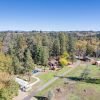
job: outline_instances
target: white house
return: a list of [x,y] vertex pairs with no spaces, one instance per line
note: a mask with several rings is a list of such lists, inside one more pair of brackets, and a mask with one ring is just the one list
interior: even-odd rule
[[19,78],[15,78],[15,81],[19,84],[22,91],[27,91],[31,89],[33,87],[29,86],[29,83],[28,82],[23,80]]
[[37,77],[33,76],[31,77],[36,79],[36,81],[34,82],[29,84],[28,82],[23,80],[19,78],[15,78],[15,81],[19,84],[22,91],[28,91],[33,88],[31,87],[40,81],[41,80]]

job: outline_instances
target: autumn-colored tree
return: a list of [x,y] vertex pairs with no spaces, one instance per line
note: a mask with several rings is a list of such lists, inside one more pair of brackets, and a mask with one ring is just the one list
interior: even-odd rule
[[77,50],[76,54],[79,56],[82,56],[86,51],[86,49],[87,41],[85,40],[78,40],[76,43],[75,48],[76,46],[76,52]]
[[9,55],[5,55],[4,53],[0,52],[0,71],[5,71],[10,73],[12,68],[12,57]]
[[68,64],[69,60],[68,61],[69,57],[69,54],[66,52],[64,52],[61,56],[59,60],[60,64],[62,67]]

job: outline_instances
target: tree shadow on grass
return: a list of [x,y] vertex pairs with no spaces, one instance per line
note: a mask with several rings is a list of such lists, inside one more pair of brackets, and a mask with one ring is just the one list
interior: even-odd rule
[[47,97],[39,96],[33,96],[38,100],[49,100]]
[[99,84],[100,84],[100,79],[92,78],[88,77],[88,78],[74,77],[70,77],[58,76],[57,75],[53,77],[66,78],[70,80],[77,81],[79,81],[88,83]]
[[65,77],[67,78],[74,81],[82,81],[83,82],[96,84],[100,84],[100,79],[91,78],[89,77],[85,79],[84,78],[74,77]]

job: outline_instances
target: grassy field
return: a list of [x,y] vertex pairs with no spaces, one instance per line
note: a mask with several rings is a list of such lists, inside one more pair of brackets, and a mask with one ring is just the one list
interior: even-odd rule
[[[96,67],[98,66],[87,64],[89,65],[85,64],[87,65],[82,65],[73,70],[72,72],[64,76],[66,77],[62,78],[59,78],[56,82],[52,84],[48,87],[39,93],[38,96],[48,96],[48,91],[51,91],[52,95],[52,100],[67,100],[65,99],[70,100],[100,100],[100,67]],[[85,76],[83,81],[83,79],[81,79],[82,75],[83,75],[84,77],[83,72],[84,74],[86,70],[87,72]],[[58,93],[56,89],[59,88],[60,88],[62,93]],[[66,83],[68,84],[64,84],[64,83],[66,79],[71,80]]]
[[45,72],[44,72],[38,76],[40,78],[41,82],[40,84],[42,85],[46,83],[50,80],[54,78],[54,75],[60,75],[64,73],[66,71],[70,69],[70,67],[66,66],[61,69],[57,71],[51,71],[53,70]]
[[[62,74],[66,71],[72,68],[68,67],[70,66],[66,66],[61,69],[57,71],[49,70],[49,68],[46,69],[46,72],[43,72],[40,74],[36,76],[39,77],[41,81],[34,86],[33,86],[31,91],[28,92],[31,93],[33,89],[34,90],[35,90],[42,86],[55,77],[54,76],[54,75],[58,75]],[[57,81],[58,81],[58,80],[57,79]],[[52,85],[53,85],[53,84],[52,83]],[[52,86],[51,85],[51,87],[52,87]]]

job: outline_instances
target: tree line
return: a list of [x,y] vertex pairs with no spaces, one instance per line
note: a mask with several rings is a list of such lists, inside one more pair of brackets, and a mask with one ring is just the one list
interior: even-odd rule
[[[48,66],[48,59],[50,58],[59,57],[63,57],[59,60],[66,63],[66,61],[64,60],[68,59],[72,62],[76,61],[75,60],[75,56],[84,56],[96,57],[100,57],[100,36],[99,34],[91,35],[84,34],[80,35],[75,32],[68,33],[64,32],[42,32],[31,31],[33,32],[11,32],[7,31],[9,32],[1,32],[0,35],[0,72],[1,76],[15,75],[20,74],[30,73],[33,70],[36,64],[37,65]],[[0,81],[0,94],[2,98],[7,97],[6,95],[11,95],[10,97],[12,97],[12,95],[11,94],[7,94],[8,89],[10,92],[8,93],[11,93],[11,86],[15,85],[17,83],[14,83],[11,79],[7,78],[9,79],[5,79],[2,81]],[[16,87],[14,89],[16,90],[14,96],[17,92],[18,86],[16,85]],[[8,87],[4,89],[2,88],[6,87],[6,84],[9,83],[9,89]],[[1,78],[0,80],[2,80],[2,76]],[[12,82],[14,84],[11,84]],[[1,97],[0,99],[2,100]],[[8,98],[10,99],[12,98]]]
[[34,65],[34,64],[47,66],[48,64],[48,58],[52,57],[56,57],[61,56],[64,52],[68,52],[69,56],[69,59],[72,61],[74,61],[76,55],[80,55],[81,56],[85,55],[92,56],[96,56],[97,52],[99,57],[99,50],[100,42],[99,40],[100,36],[92,35],[94,36],[87,36],[85,35],[79,36],[75,33],[67,34],[63,32],[53,32],[45,33],[41,32],[39,33],[35,33],[33,32],[20,34],[16,33],[12,33],[6,32],[8,33],[1,33],[0,40],[0,50],[1,54],[5,54],[3,55],[8,56],[12,59],[11,61],[12,65],[10,69],[10,72],[14,74],[17,74],[26,72],[32,69]]

